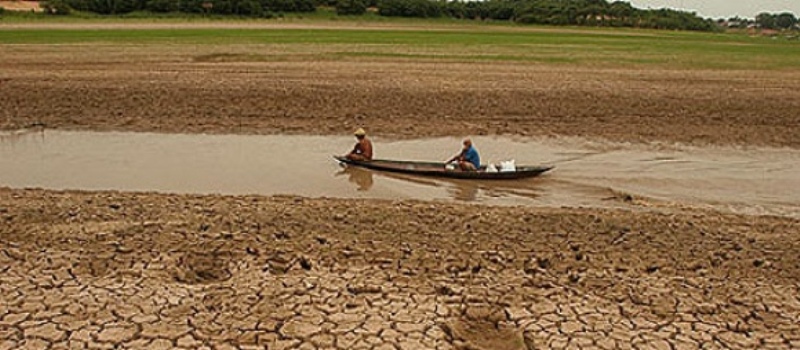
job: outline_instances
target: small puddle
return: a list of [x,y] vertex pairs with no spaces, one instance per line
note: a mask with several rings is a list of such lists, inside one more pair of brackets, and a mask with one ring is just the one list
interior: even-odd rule
[[[787,149],[762,149],[663,147],[590,142],[575,139],[535,140],[495,137],[479,137],[473,139],[485,163],[515,158],[517,164],[556,164],[553,172],[534,179],[494,182],[436,179],[342,167],[330,156],[347,152],[355,141],[349,137],[303,136],[209,135],[55,131],[0,133],[0,186],[23,188],[140,191],[153,191],[169,193],[291,195],[314,197],[450,200],[496,205],[613,207],[626,206],[625,202],[608,199],[621,192],[684,205],[711,207],[735,212],[800,217],[800,151]],[[381,158],[415,160],[445,160],[458,151],[460,139],[447,138],[395,141],[375,138],[376,155]]]

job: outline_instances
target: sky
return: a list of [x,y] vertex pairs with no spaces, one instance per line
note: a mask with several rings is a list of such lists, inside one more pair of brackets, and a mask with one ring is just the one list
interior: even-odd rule
[[788,11],[800,16],[800,0],[630,0],[629,2],[636,7],[645,9],[650,8],[661,8],[665,7],[685,10],[697,12],[701,16],[715,18],[729,18],[737,15],[742,17],[753,18],[759,13],[764,12],[770,12],[772,13]]

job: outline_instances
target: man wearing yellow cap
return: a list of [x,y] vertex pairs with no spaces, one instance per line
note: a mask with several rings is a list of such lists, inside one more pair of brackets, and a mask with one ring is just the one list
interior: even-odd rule
[[348,159],[358,161],[371,161],[373,156],[373,149],[372,144],[370,140],[366,138],[366,132],[362,127],[353,132],[358,141],[355,145],[353,150],[345,157]]

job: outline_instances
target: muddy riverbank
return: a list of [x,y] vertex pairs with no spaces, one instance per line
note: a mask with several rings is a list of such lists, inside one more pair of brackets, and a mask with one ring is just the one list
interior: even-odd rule
[[[321,60],[321,54],[379,49],[352,45],[204,45],[110,45],[98,43],[77,45],[4,45],[0,55],[0,129],[12,130],[41,124],[56,129],[182,133],[253,134],[348,134],[359,125],[384,136],[410,138],[477,135],[574,136],[623,142],[646,143],[656,141],[703,145],[754,145],[799,148],[797,130],[800,120],[796,112],[800,107],[800,76],[797,71],[715,70],[630,69],[506,62],[453,62],[383,58]],[[403,51],[399,53],[426,55],[430,52]],[[441,48],[464,53],[468,48]]]

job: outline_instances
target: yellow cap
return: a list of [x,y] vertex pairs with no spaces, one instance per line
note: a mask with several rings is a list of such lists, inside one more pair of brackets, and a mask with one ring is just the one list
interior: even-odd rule
[[362,128],[358,128],[354,133],[355,136],[364,136],[366,135],[366,131]]

